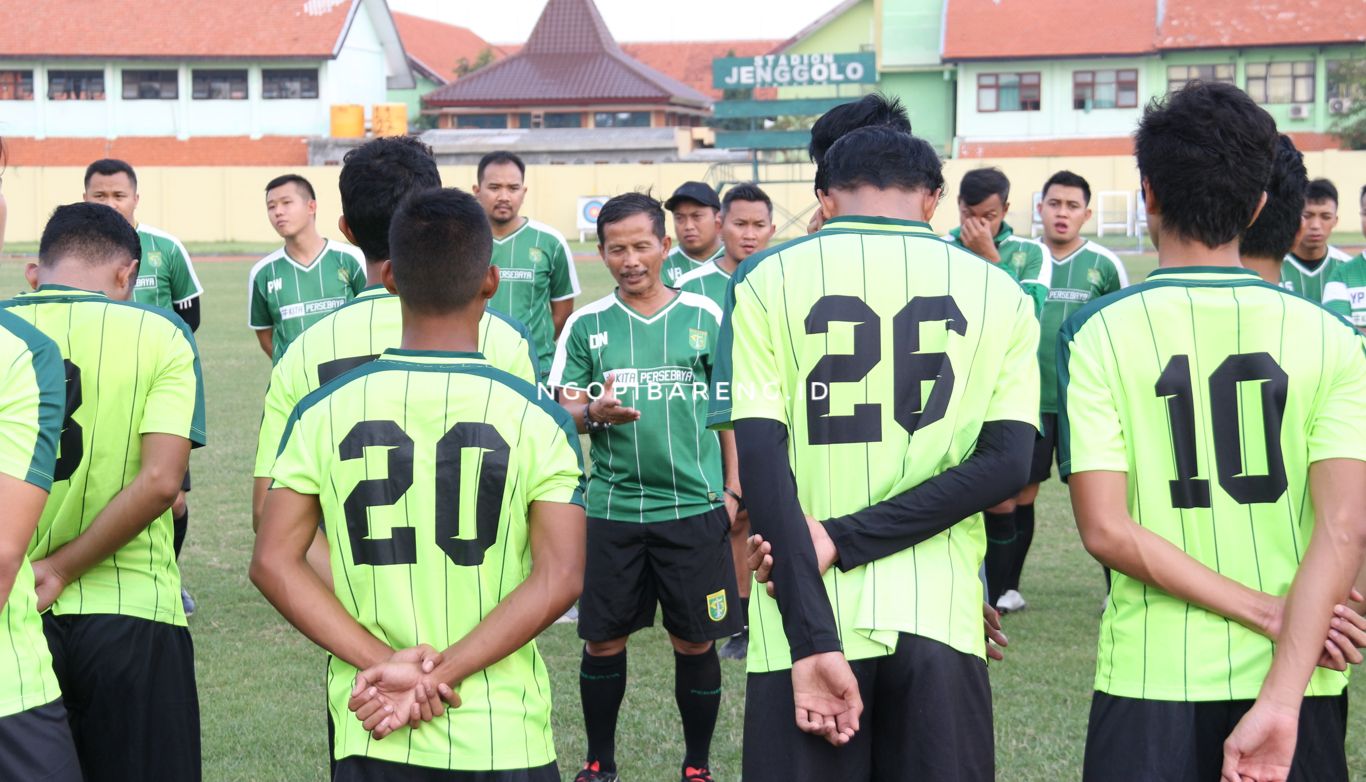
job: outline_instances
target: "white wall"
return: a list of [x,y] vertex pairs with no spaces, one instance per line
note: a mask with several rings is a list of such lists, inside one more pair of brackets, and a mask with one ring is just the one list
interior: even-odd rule
[[388,66],[379,36],[369,14],[362,9],[354,16],[349,33],[337,58],[326,64],[320,91],[325,103],[352,103],[365,105],[368,119],[373,105],[387,101],[387,76]]
[[[961,64],[958,74],[957,117],[956,133],[959,138],[977,140],[1015,140],[1037,138],[1100,137],[1125,136],[1131,133],[1141,115],[1142,104],[1150,92],[1147,86],[1147,60],[1136,58],[1043,61],[1015,61]],[[1131,108],[1094,109],[1089,112],[1073,109],[1073,72],[1077,71],[1135,69],[1138,73],[1137,107]],[[1040,111],[1003,111],[982,113],[977,110],[977,78],[980,73],[1040,72]]]

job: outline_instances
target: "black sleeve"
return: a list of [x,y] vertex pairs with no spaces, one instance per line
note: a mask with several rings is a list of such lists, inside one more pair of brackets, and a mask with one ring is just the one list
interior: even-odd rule
[[174,306],[175,311],[191,330],[193,332],[197,331],[201,321],[200,310],[200,296],[197,296],[187,301]]
[[[973,514],[996,505],[1016,495],[1028,482],[1036,429],[1027,423],[1015,421],[991,421],[983,424],[974,452],[962,463],[900,494],[858,512],[825,521],[824,526],[839,552],[837,567],[845,571],[897,553],[932,537]],[[751,494],[749,485],[743,482],[747,497]]]
[[744,488],[752,530],[771,543],[774,563],[772,577],[776,587],[776,596],[793,661],[820,653],[842,650],[832,608],[820,573],[815,552],[799,500],[788,456],[788,429],[779,422],[761,419],[744,419],[734,424],[741,484]]

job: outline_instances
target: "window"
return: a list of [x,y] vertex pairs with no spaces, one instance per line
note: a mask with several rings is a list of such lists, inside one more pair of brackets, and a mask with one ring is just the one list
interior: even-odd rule
[[479,129],[504,129],[508,127],[508,118],[506,114],[486,114],[482,115],[458,115],[456,128]]
[[319,94],[318,69],[263,69],[262,74],[262,99],[317,99]]
[[577,128],[582,127],[583,114],[576,112],[571,113],[545,113],[543,119],[543,127],[548,128]]
[[1074,71],[1074,109],[1081,110],[1119,108],[1133,108],[1138,105],[1137,69],[1119,70]]
[[100,70],[53,70],[48,72],[48,100],[105,100],[104,73]]
[[173,100],[178,98],[178,73],[174,70],[123,70],[122,75],[123,84],[122,95],[123,100]]
[[192,99],[197,100],[244,100],[248,98],[247,70],[207,70],[195,69],[192,73]]
[[15,70],[0,71],[0,100],[33,100],[33,71]]
[[518,123],[517,127],[523,129],[530,129],[532,126],[532,115],[528,112],[516,114]]
[[1235,70],[1233,64],[1177,66],[1169,66],[1167,70],[1168,92],[1174,92],[1183,88],[1191,81],[1218,82],[1230,84],[1235,84]]
[[1315,90],[1315,63],[1311,61],[1295,62],[1247,63],[1246,68],[1246,93],[1256,101],[1263,104],[1313,103]]
[[594,127],[650,127],[650,112],[597,112],[594,116]]
[[982,74],[978,76],[978,112],[1015,111],[1040,111],[1040,75],[1037,71],[1030,73],[1008,73]]

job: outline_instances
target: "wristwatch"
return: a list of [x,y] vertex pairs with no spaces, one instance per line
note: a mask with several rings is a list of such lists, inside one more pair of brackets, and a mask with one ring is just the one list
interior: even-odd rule
[[601,421],[595,420],[591,412],[592,399],[585,409],[584,418],[586,432],[591,435],[603,432],[611,428],[613,424],[609,421]]

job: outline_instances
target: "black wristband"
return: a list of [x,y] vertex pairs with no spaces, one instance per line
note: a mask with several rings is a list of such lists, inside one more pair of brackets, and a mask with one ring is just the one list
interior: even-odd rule
[[735,500],[737,504],[737,509],[742,511],[745,510],[745,503],[741,495],[728,487],[724,487],[723,492]]

